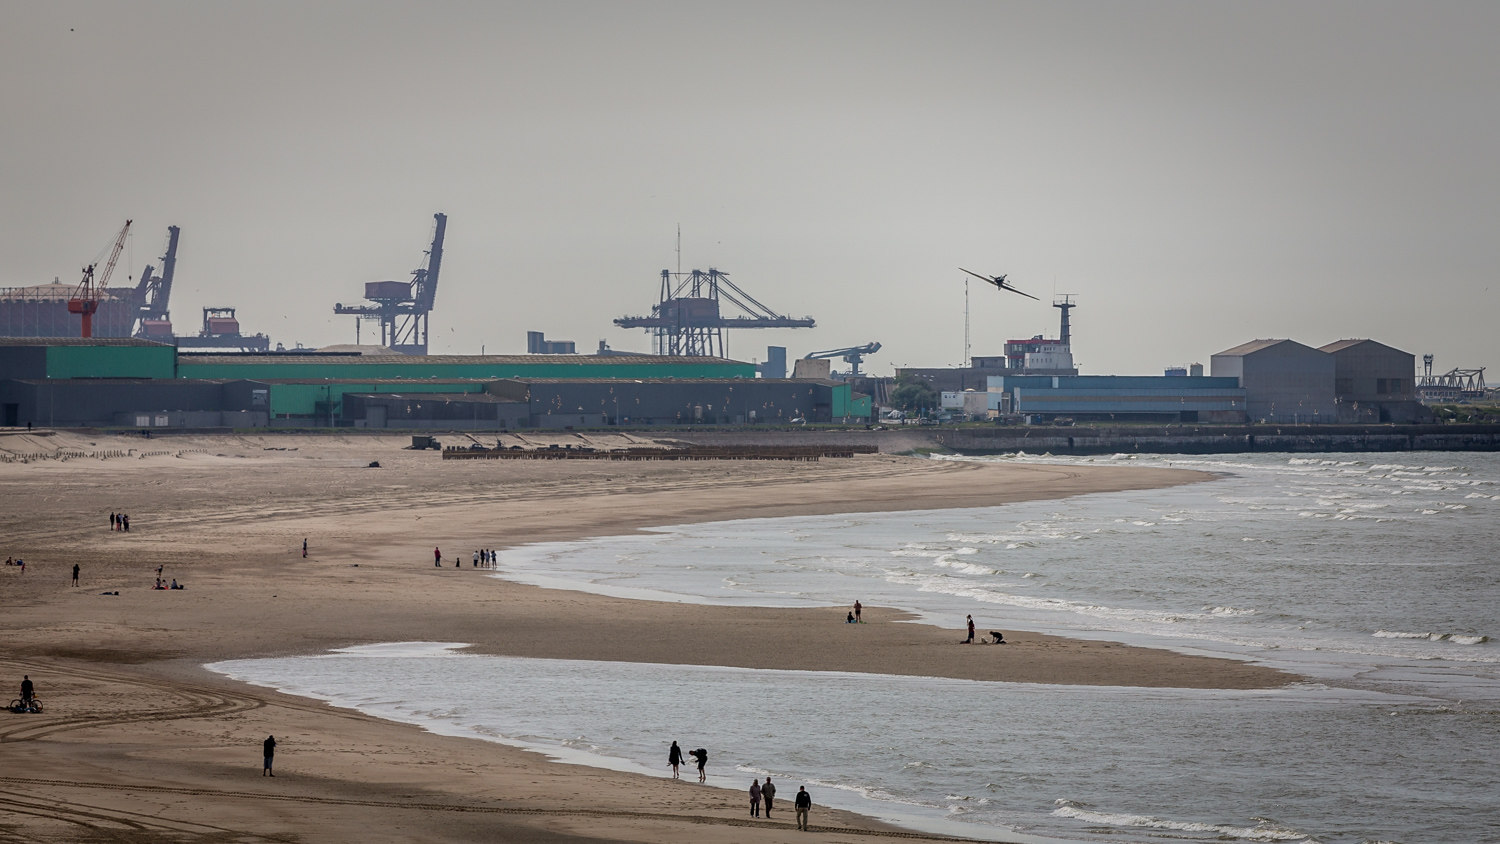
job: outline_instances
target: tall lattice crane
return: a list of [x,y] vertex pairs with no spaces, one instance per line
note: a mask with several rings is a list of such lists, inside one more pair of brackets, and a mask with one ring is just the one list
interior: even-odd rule
[[81,338],[92,338],[93,314],[97,312],[101,295],[106,286],[124,246],[132,221],[127,219],[114,244],[107,263],[96,282],[95,275],[96,264],[91,264],[84,268],[82,279],[68,302],[68,312],[82,315]]

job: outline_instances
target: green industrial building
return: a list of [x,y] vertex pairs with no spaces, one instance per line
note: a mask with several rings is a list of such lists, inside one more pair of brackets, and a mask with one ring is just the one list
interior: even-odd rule
[[398,379],[474,379],[541,378],[550,379],[755,378],[755,364],[705,357],[544,355],[486,356],[430,355],[426,356],[334,354],[197,355],[185,354],[177,357],[177,377],[203,379],[305,380],[310,379],[352,380]]
[[516,426],[564,427],[609,424],[731,424],[868,419],[871,401],[840,382],[757,379],[754,365],[720,358],[635,355],[413,356],[326,352],[247,354],[181,354],[175,346],[136,339],[0,338],[0,402],[4,423],[70,426],[384,426],[384,419],[410,426],[509,421]]

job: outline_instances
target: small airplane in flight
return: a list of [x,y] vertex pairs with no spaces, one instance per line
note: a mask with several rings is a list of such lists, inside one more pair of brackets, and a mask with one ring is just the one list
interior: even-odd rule
[[1000,290],[1010,291],[1033,299],[1039,301],[1038,297],[1033,296],[1014,287],[1007,282],[1007,274],[992,277],[981,275],[960,267],[960,270],[995,286]]

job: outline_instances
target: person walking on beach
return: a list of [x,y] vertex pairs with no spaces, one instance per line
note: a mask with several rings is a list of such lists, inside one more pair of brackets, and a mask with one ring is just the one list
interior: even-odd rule
[[708,756],[708,752],[703,747],[690,751],[690,755],[696,759],[699,776],[698,782],[703,783],[706,781],[706,774],[705,769]]
[[434,551],[435,563],[435,567],[441,567],[441,553],[439,548],[435,547]]
[[969,644],[973,643],[975,634],[975,624],[971,614],[967,616],[967,639],[960,643]]
[[674,740],[671,745],[668,755],[668,763],[672,770],[672,775],[673,779],[679,779],[679,767],[683,760],[683,755],[681,750],[676,741]]
[[751,817],[760,817],[761,789],[758,778],[752,784],[749,790],[750,806],[750,813]]
[[272,770],[274,753],[277,744],[273,735],[268,735],[268,737],[263,743],[263,751],[264,759],[263,776],[275,776]]
[[776,787],[769,776],[767,776],[764,783],[761,788],[761,795],[765,804],[765,817],[770,818],[772,810],[774,798],[776,793]]
[[810,796],[804,787],[799,787],[799,791],[795,799],[794,804],[798,829],[805,831],[809,829],[808,820],[808,814],[812,804]]
[[74,564],[72,571],[72,575],[71,586],[75,587],[79,586],[80,565]]
[[862,621],[861,615],[862,605],[860,601],[856,600],[853,607],[855,622],[860,624]]
[[305,559],[308,555],[308,541],[305,537],[302,544],[302,557]]

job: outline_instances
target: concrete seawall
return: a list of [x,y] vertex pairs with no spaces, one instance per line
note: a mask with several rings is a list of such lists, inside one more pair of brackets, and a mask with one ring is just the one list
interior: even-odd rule
[[1258,425],[1254,426],[1194,426],[1098,428],[1092,427],[1009,427],[937,430],[930,435],[934,443],[960,453],[983,454],[1024,452],[1063,454],[1164,453],[1197,454],[1264,452],[1390,452],[1423,450],[1442,451],[1500,451],[1500,425],[1378,425],[1364,426],[1316,425]]

